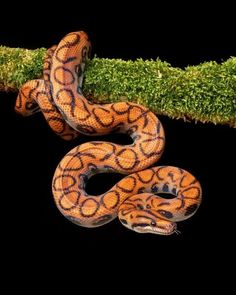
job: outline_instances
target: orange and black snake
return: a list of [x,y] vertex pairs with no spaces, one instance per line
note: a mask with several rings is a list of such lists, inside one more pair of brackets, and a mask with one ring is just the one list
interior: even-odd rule
[[[200,205],[202,192],[200,184],[196,178],[188,172],[180,168],[169,166],[149,167],[159,160],[164,150],[165,137],[162,125],[156,116],[149,110],[143,106],[129,102],[121,102],[101,105],[93,103],[85,98],[81,90],[85,64],[90,54],[91,48],[90,42],[86,33],[81,31],[68,34],[61,41],[58,46],[54,46],[47,51],[42,79],[30,81],[23,85],[19,93],[16,104],[16,110],[21,113],[27,115],[41,110],[52,129],[63,138],[68,140],[74,138],[80,134],[93,135],[101,135],[113,132],[126,133],[132,138],[133,143],[125,146],[108,142],[94,141],[82,144],[71,150],[61,161],[56,169],[53,179],[52,188],[55,201],[57,206],[64,216],[76,224],[87,227],[97,227],[109,222],[118,216],[122,224],[135,231],[143,233],[171,234],[176,231],[176,222],[186,219],[193,215]],[[98,196],[88,195],[85,187],[89,177],[100,172],[113,172],[129,174],[105,193]],[[170,193],[176,197],[167,200],[157,195],[159,193]]]

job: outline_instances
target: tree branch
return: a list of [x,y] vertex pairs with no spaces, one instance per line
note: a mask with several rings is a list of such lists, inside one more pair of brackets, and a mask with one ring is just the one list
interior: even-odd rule
[[[131,101],[144,105],[157,114],[161,114],[166,115],[172,118],[182,118],[186,120],[192,120],[204,122],[211,122],[217,124],[227,124],[236,128],[236,58],[233,57],[222,63],[210,62],[205,62],[196,66],[190,66],[183,69],[172,67],[167,62],[163,62],[159,60],[145,60],[140,59],[133,61],[126,61],[118,59],[107,59],[95,57],[89,61],[85,69],[83,91],[85,96],[96,102],[103,103],[121,101]],[[41,48],[35,50],[31,50],[16,48],[11,48],[0,46],[0,91],[17,91],[26,81],[37,78],[42,77],[43,59],[47,49]]]

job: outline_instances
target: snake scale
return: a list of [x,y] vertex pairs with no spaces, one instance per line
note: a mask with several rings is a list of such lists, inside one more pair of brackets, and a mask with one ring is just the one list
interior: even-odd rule
[[[133,139],[133,143],[125,146],[108,142],[94,141],[82,144],[69,151],[56,168],[52,183],[52,190],[56,205],[65,217],[78,225],[86,227],[96,227],[106,224],[118,216],[122,224],[128,228],[141,233],[151,233],[167,235],[177,232],[176,222],[186,219],[193,215],[200,205],[202,193],[199,181],[190,173],[180,168],[169,166],[151,167],[154,163],[158,161],[163,152],[165,143],[165,135],[161,122],[152,112],[143,106],[129,102],[120,102],[102,105],[93,103],[85,98],[82,92],[83,75],[86,61],[90,56],[91,46],[88,36],[84,31],[69,33],[62,39],[58,45],[50,48],[47,52],[44,63],[43,78],[26,82],[19,91],[15,107],[16,111],[24,115],[30,115],[41,110],[51,128],[65,140],[70,140],[82,134],[91,135],[101,135],[115,132],[128,134]],[[114,172],[128,174],[109,190],[98,196],[89,195],[86,191],[86,184],[91,176],[103,172]],[[174,195],[173,199],[168,199],[158,196],[158,193],[168,193]]]

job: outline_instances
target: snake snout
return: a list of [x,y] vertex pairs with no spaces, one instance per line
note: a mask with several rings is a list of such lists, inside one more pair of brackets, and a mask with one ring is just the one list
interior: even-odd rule
[[132,230],[141,233],[149,233],[165,235],[170,235],[176,231],[176,223],[166,219],[160,217],[157,213],[154,207],[149,204],[149,200],[152,195],[153,194],[146,193],[140,194],[138,198],[134,196],[130,198],[120,206],[118,215],[120,220],[123,225]]

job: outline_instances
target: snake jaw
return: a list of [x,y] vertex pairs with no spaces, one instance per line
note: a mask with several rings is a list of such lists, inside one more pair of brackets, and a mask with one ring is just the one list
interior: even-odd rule
[[154,219],[149,217],[138,214],[135,214],[136,212],[139,213],[140,210],[137,210],[132,212],[132,218],[122,216],[121,212],[119,212],[119,218],[122,224],[129,229],[134,231],[138,233],[149,233],[163,235],[170,235],[178,232],[177,229],[177,225],[176,223],[169,220],[167,220],[159,218]]
[[169,225],[164,227],[160,226],[153,226],[149,225],[142,227],[144,226],[136,226],[133,230],[139,233],[149,233],[163,235],[170,235],[176,232],[177,228],[177,227],[176,223],[169,222],[171,223],[167,224]]

